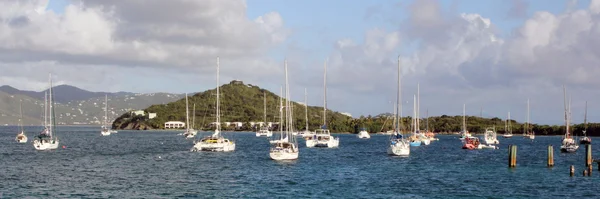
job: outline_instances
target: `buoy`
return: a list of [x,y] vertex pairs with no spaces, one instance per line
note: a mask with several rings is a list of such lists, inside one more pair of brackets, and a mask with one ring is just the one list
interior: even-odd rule
[[161,156],[158,156],[159,159],[161,159]]
[[63,149],[67,147],[63,145],[62,147]]
[[571,165],[570,168],[570,176],[574,176],[575,170],[574,165]]

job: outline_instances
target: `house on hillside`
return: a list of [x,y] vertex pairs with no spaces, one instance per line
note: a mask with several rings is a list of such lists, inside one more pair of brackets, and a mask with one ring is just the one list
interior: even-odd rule
[[166,121],[164,125],[166,129],[174,129],[183,128],[185,127],[185,123],[180,121],[168,121],[167,123]]

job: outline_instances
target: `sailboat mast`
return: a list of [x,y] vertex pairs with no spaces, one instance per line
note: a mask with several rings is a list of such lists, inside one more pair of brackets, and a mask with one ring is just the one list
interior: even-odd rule
[[[584,121],[584,130],[588,130],[587,129],[587,100],[585,103]],[[584,131],[585,134],[586,131]]]
[[48,94],[47,92],[48,91],[44,92],[44,127],[46,128],[48,125],[48,96],[47,98]]
[[49,122],[49,133],[50,137],[51,137],[53,133],[54,121],[54,116],[52,95],[52,81],[51,74],[49,74],[49,80],[50,84],[48,100],[49,108],[49,117],[50,115]]
[[419,132],[420,130],[420,86],[418,82],[417,87],[416,110],[416,117],[415,115],[416,123],[416,131]]
[[191,129],[189,127],[189,112],[188,97],[187,93],[185,93],[186,109],[186,128],[187,130]]
[[416,95],[413,95],[413,133],[416,133],[418,130],[418,128],[417,124],[418,126],[417,109],[417,99]]
[[324,99],[323,120],[323,124],[325,128],[327,124],[326,121],[327,101],[327,97],[326,93],[327,87],[326,87],[327,69],[327,63],[325,60],[324,65],[324,96],[323,101]]
[[267,123],[266,118],[266,92],[263,92],[264,104],[264,108],[263,112],[264,112],[263,120],[265,125],[266,125],[266,121]]
[[108,127],[108,118],[107,114],[108,110],[107,101],[107,94],[105,94],[105,113],[104,120],[105,118],[104,124],[107,129]]
[[566,91],[566,87],[563,85],[564,104],[564,118],[565,122],[566,130],[565,136],[568,137],[569,129],[568,123],[567,106]]
[[192,125],[192,129],[196,128],[195,127],[195,115],[196,117],[195,110],[195,102],[193,105],[193,110]]
[[290,108],[289,93],[288,76],[288,72],[287,61],[286,59],[284,68],[285,72],[285,91],[286,109],[286,137],[289,139],[291,139],[290,133],[291,127],[291,119]]
[[463,132],[466,133],[466,104],[463,104]]
[[220,118],[220,99],[219,80],[219,73],[220,68],[219,57],[217,57],[217,69],[216,86],[217,86],[216,91],[217,96],[216,105],[216,117],[217,127],[216,129],[219,134],[220,132],[221,127]]
[[[398,56],[398,71],[397,90],[397,94],[395,112],[396,112],[395,115],[396,130],[397,134],[401,134],[400,124],[402,107],[401,100],[401,73],[400,56]],[[397,116],[400,114],[400,117]],[[402,137],[403,139],[405,138],[403,137]]]
[[508,113],[508,127],[510,131],[511,135],[512,133],[511,125],[510,112],[508,112]]
[[308,110],[307,106],[308,108],[307,99],[307,90],[305,87],[305,120],[306,124],[305,125],[306,131],[309,131],[308,118]]
[[22,103],[22,98],[20,101],[20,118],[19,120],[20,124],[21,132],[24,132],[23,122],[23,118]]
[[279,130],[281,137],[279,138],[283,138],[283,96],[283,87],[280,87],[280,95],[279,100],[280,104],[279,108],[280,112],[279,117]]
[[530,128],[530,105],[529,101],[530,102],[528,98],[527,103],[527,129],[525,133],[529,134]]

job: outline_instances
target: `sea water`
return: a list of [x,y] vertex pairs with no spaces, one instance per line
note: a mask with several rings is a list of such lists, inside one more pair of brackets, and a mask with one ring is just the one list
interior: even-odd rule
[[[58,127],[59,149],[52,151],[35,151],[31,142],[42,127],[26,127],[29,142],[25,144],[16,143],[17,127],[0,127],[0,198],[94,198],[98,197],[133,198],[269,198],[277,197],[292,198],[506,198],[600,198],[600,172],[594,163],[593,177],[583,177],[585,149],[583,144],[575,154],[560,153],[561,136],[537,136],[534,141],[518,136],[508,139],[499,137],[500,149],[463,150],[458,136],[442,135],[428,146],[411,147],[410,157],[394,157],[386,154],[388,135],[372,135],[371,139],[358,139],[356,135],[342,134],[332,134],[340,139],[340,148],[307,148],[301,138],[299,160],[282,162],[271,160],[268,155],[269,147],[268,139],[255,136],[254,132],[226,132],[225,136],[235,141],[237,146],[235,152],[190,152],[194,142],[177,135],[178,131],[121,131],[106,137],[100,135],[100,127]],[[517,168],[508,168],[507,147],[510,143],[518,146]],[[554,145],[555,167],[546,168],[547,148],[550,144]],[[569,165],[576,165],[575,177],[569,176]],[[600,147],[594,147],[593,151],[596,157],[600,156]],[[210,135],[210,132],[199,132],[198,137]]]

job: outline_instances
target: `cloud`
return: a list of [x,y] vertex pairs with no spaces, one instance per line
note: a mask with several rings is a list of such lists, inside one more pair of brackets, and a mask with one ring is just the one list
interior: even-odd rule
[[[188,1],[184,0],[172,1],[84,1],[74,1],[66,6],[63,13],[57,13],[45,9],[48,1],[2,1],[0,16],[0,61],[4,66],[53,63],[44,67],[52,67],[56,73],[60,73],[68,79],[74,80],[96,70],[105,70],[107,76],[115,75],[126,67],[131,71],[150,70],[165,71],[182,75],[191,72],[213,75],[216,57],[220,56],[224,66],[223,74],[231,76],[238,72],[245,72],[255,74],[256,79],[271,75],[275,71],[280,70],[267,55],[269,50],[285,41],[290,32],[284,25],[284,21],[277,12],[270,12],[251,20],[246,15],[247,4],[242,0],[226,1],[211,0],[207,1]],[[24,72],[15,72],[13,78],[29,76]],[[71,71],[71,66],[78,67],[83,70]],[[162,76],[158,72],[155,77]]]
[[[595,91],[600,83],[600,79],[594,77],[600,76],[599,58],[600,34],[600,1],[592,1],[587,9],[568,9],[561,13],[553,13],[542,11],[536,12],[509,36],[500,37],[492,20],[478,13],[451,14],[442,9],[438,0],[415,1],[408,7],[409,17],[395,30],[370,30],[365,33],[365,40],[362,44],[347,40],[340,40],[335,44],[339,45],[332,54],[332,64],[345,70],[344,79],[331,79],[339,82],[339,86],[345,85],[346,92],[341,98],[359,95],[367,95],[366,91],[371,91],[367,97],[356,97],[362,100],[384,102],[394,98],[395,59],[401,47],[414,46],[414,50],[402,54],[401,63],[403,70],[403,91],[404,101],[412,102],[412,96],[416,91],[416,84],[421,83],[421,105],[430,107],[430,114],[460,114],[463,102],[467,104],[468,109],[477,110],[481,107],[492,115],[503,116],[510,110],[514,111],[524,110],[526,98],[532,98],[532,117],[543,123],[560,123],[562,110],[562,85],[567,85],[567,88],[579,97],[573,103],[582,103],[582,100],[600,97]],[[370,107],[358,108],[358,114],[371,114],[391,110],[389,105],[383,103]],[[517,119],[524,119],[523,114],[515,114]],[[409,110],[412,104],[406,104]]]

